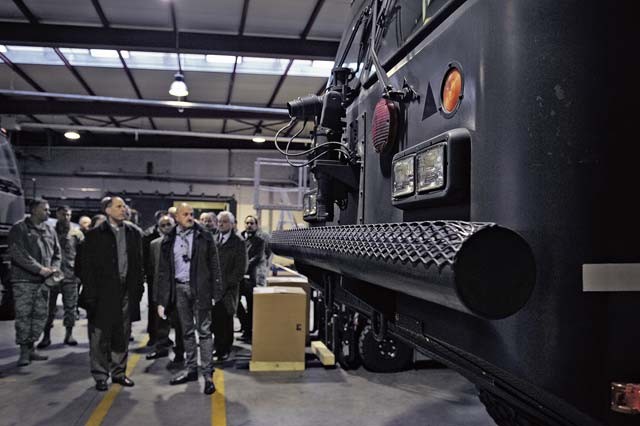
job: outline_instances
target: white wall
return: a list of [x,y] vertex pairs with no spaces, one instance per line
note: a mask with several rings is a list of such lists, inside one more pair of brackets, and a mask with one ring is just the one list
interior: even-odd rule
[[[34,182],[30,179],[35,178],[36,195],[45,197],[100,198],[106,193],[130,192],[196,194],[234,196],[238,203],[237,215],[240,221],[248,214],[253,214],[254,193],[253,186],[203,183],[195,182],[199,178],[254,178],[254,163],[257,158],[283,158],[280,154],[272,150],[247,151],[237,150],[173,149],[120,148],[46,147],[15,147],[21,153],[19,163],[20,170],[23,175],[23,185],[27,196],[33,196]],[[64,177],[37,175],[49,173],[62,173],[69,174],[86,172],[99,173],[146,174],[148,162],[153,162],[153,176],[172,177],[182,181],[166,182],[146,179],[142,176],[134,178],[108,178],[69,176]],[[289,167],[261,169],[261,176],[270,179],[288,179],[297,181],[297,170]],[[278,221],[279,213],[269,215],[266,211],[262,216],[262,226],[268,230]],[[270,200],[266,194],[260,198],[264,204]]]

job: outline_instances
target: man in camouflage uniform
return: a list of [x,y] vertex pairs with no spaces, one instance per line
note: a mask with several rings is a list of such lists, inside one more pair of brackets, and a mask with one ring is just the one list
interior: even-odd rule
[[73,337],[72,331],[75,324],[78,295],[78,279],[75,275],[74,271],[77,248],[84,238],[83,233],[78,229],[71,228],[71,208],[67,206],[61,206],[56,209],[57,222],[55,228],[61,251],[61,267],[64,277],[62,281],[59,285],[50,288],[49,301],[49,314],[45,325],[43,338],[37,346],[39,350],[47,347],[51,344],[50,335],[50,331],[53,325],[57,304],[58,294],[62,293],[62,298],[64,310],[64,317],[63,324],[66,329],[64,343],[71,346],[77,345],[77,341]]
[[60,271],[60,249],[56,234],[52,227],[45,223],[49,215],[49,204],[45,200],[39,199],[32,202],[30,209],[32,215],[16,223],[9,232],[9,250],[11,261],[11,280],[14,293],[16,316],[15,322],[16,342],[20,347],[20,355],[17,366],[25,366],[35,360],[46,360],[47,357],[37,354],[34,349],[33,344],[38,339],[44,328],[48,313],[48,288],[45,284],[45,279],[50,278]]

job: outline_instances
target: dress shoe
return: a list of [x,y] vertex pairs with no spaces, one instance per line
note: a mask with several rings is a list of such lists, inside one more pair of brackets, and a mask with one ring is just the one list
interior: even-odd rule
[[247,343],[251,343],[252,337],[252,335],[245,333],[239,337],[239,341],[240,340]]
[[122,377],[112,377],[112,383],[116,383],[126,387],[133,387],[135,383],[129,378],[125,376],[120,376]]
[[168,357],[169,353],[168,349],[163,349],[165,350],[157,350],[150,353],[146,355],[146,359],[149,360],[157,359],[165,357]]
[[216,390],[215,386],[213,382],[210,378],[206,378],[205,380],[204,389],[204,394],[210,395],[214,393]]
[[222,353],[218,355],[216,352],[213,357],[213,362],[216,363],[221,363],[229,359],[230,355],[229,353]]
[[170,384],[172,385],[176,385],[185,383],[191,381],[196,381],[198,380],[198,376],[196,371],[183,371],[175,376],[170,380]]
[[184,368],[184,363],[185,361],[183,357],[177,358],[179,357],[175,357],[175,358],[168,363],[167,362],[166,368],[169,370],[180,370]]
[[97,380],[95,386],[96,390],[101,391],[107,391],[108,389],[108,385],[106,380]]

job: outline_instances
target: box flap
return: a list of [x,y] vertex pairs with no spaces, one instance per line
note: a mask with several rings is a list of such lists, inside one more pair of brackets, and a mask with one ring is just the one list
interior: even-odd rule
[[265,294],[299,294],[306,295],[305,291],[302,288],[296,287],[270,286],[272,287],[254,287],[254,295]]

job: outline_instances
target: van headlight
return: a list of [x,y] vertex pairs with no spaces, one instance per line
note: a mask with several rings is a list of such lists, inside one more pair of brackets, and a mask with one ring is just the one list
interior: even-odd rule
[[442,188],[446,185],[445,178],[445,144],[439,144],[417,154],[416,157],[416,166],[417,170],[416,177],[416,184],[418,193]]
[[414,156],[403,158],[398,160],[393,163],[393,188],[392,195],[394,198],[409,195],[414,193]]
[[316,215],[317,211],[317,192],[315,191],[304,194],[303,199],[303,217],[312,216]]

